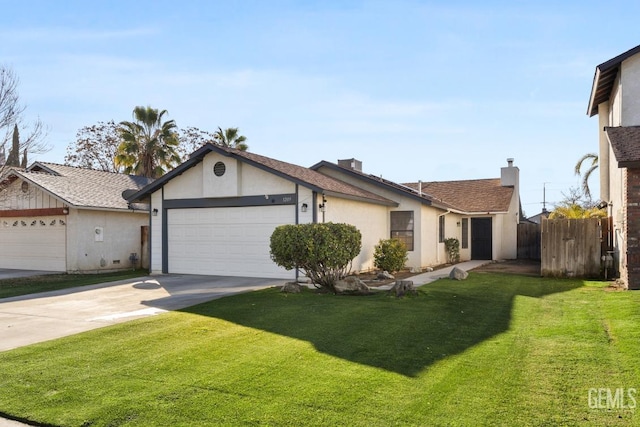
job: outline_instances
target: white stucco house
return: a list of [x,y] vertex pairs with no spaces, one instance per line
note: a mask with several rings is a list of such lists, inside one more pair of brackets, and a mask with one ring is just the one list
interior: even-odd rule
[[372,271],[374,246],[382,239],[393,237],[403,240],[409,249],[408,267],[416,269],[446,263],[444,238],[455,237],[462,242],[462,259],[508,259],[517,257],[516,227],[519,220],[519,195],[518,168],[511,163],[503,169],[501,178],[486,180],[400,184],[362,173],[360,162],[354,159],[334,163],[320,162],[309,169],[256,154],[208,144],[193,153],[189,160],[126,199],[130,202],[150,202],[151,228],[150,259],[151,273],[168,273],[295,278],[297,273],[280,268],[270,259],[269,244],[271,233],[278,225],[317,222],[344,222],[355,226],[362,232],[362,249],[352,266],[355,271]]
[[26,169],[12,168],[5,170],[0,181],[0,268],[42,270],[60,272],[93,272],[129,268],[133,265],[130,259],[132,252],[138,255],[137,267],[141,267],[141,256],[148,251],[143,245],[142,226],[149,226],[149,213],[144,210],[132,210],[121,194],[126,190],[138,190],[152,181],[148,178],[105,172],[41,162],[37,162]]
[[629,289],[640,289],[640,102],[640,45],[596,66],[587,112],[590,117],[598,116],[599,163],[600,181],[600,199],[608,205],[609,213],[613,223],[613,233],[611,245],[613,249],[615,266],[620,278]]

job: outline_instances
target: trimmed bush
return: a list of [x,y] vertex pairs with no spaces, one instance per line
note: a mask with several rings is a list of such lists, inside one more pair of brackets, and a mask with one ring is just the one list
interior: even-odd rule
[[374,255],[374,264],[378,269],[386,271],[390,273],[396,272],[404,268],[405,264],[408,259],[408,252],[405,244],[397,239],[389,239],[385,240],[380,240],[378,245],[375,246]]
[[355,226],[347,224],[328,222],[330,223],[312,224],[284,225],[276,228],[271,236],[270,243],[271,258],[277,264],[288,270],[297,268],[310,278],[317,287],[325,288],[334,293],[336,281],[345,277],[351,269],[351,262],[359,253],[361,249],[361,233]]

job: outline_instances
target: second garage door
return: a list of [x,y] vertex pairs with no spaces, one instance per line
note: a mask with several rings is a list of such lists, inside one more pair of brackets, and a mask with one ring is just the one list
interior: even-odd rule
[[49,216],[51,217],[19,218],[0,218],[0,268],[38,270],[62,272],[66,271],[66,259],[65,238],[66,218],[62,216]]
[[295,206],[281,206],[181,209],[168,209],[167,225],[168,231],[168,273],[281,278],[285,279],[295,277],[294,271],[288,271],[278,266],[270,259],[269,248],[270,237],[274,229],[279,225],[295,223]]

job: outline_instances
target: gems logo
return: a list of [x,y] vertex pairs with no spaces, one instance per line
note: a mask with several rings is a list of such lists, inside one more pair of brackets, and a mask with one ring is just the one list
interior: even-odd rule
[[591,409],[624,409],[635,410],[637,405],[636,396],[637,393],[635,388],[617,388],[613,389],[609,388],[590,388],[588,392],[588,404]]

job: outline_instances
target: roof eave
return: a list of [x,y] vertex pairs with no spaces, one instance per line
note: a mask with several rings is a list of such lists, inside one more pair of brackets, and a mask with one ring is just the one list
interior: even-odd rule
[[328,196],[340,198],[350,200],[365,202],[375,204],[392,207],[396,207],[399,206],[399,203],[389,200],[381,200],[373,199],[361,196],[349,195],[342,193],[331,191],[323,191],[322,195],[323,194]]

